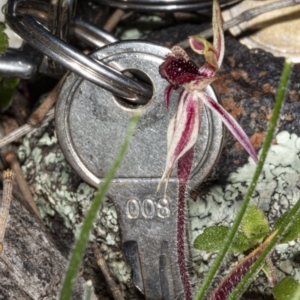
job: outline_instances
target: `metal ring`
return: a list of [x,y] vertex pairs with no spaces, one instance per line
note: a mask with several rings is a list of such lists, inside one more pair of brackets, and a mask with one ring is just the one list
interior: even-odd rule
[[[128,0],[96,0],[99,2],[113,7],[117,7],[121,9],[131,9],[143,11],[191,11],[205,9],[212,5],[212,1],[205,0],[199,1],[201,0],[132,0],[126,1]],[[239,0],[220,0],[220,4],[230,4],[241,1]]]
[[[75,4],[74,0],[51,0],[49,6],[48,12],[47,27],[50,32],[58,37],[67,43],[69,40],[69,31],[70,27],[71,19],[75,10]],[[61,64],[57,63],[48,57],[48,58],[43,60],[42,64],[42,68],[47,69],[47,73],[52,73],[57,76],[62,76],[65,72],[65,71]]]
[[47,26],[50,32],[57,36],[64,41],[68,41],[69,39],[69,31],[70,27],[71,19],[73,16],[75,9],[75,4],[76,6],[75,0],[51,0],[50,2],[49,9]]
[[43,56],[40,52],[33,48],[29,45],[25,44],[21,51],[17,49],[8,49],[4,54],[0,56],[0,76],[16,77],[23,79],[29,79],[33,78],[38,71],[39,66]]
[[41,25],[36,22],[32,17],[25,15],[16,15],[16,6],[23,0],[9,0],[8,2],[6,14],[6,20],[10,27],[26,41],[31,45],[61,64],[68,69],[96,84],[123,98],[127,99],[135,103],[146,103],[148,99],[153,95],[150,86],[135,81],[125,76],[113,69],[104,65],[104,64],[86,56],[76,49],[54,36]]
[[[90,46],[95,48],[99,48],[105,45],[118,41],[116,37],[109,33],[87,22],[80,17],[76,17],[71,20],[71,28],[70,26],[71,35],[73,35],[79,40]],[[48,5],[46,2],[33,0],[28,0],[20,3],[17,8],[17,13],[23,15],[29,15],[38,21],[46,24],[48,17]]]

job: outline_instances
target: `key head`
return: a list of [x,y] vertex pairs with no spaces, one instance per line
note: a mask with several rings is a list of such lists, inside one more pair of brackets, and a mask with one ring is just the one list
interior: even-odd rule
[[[96,187],[101,183],[113,161],[117,156],[124,139],[129,122],[136,107],[128,105],[125,101],[116,97],[109,92],[71,73],[67,78],[60,93],[57,107],[56,122],[58,137],[63,151],[70,164],[85,181]],[[164,47],[145,42],[128,41],[130,42],[121,42],[102,48],[94,53],[92,57],[123,72],[128,71],[137,72],[147,82],[153,86],[153,96],[146,105],[138,107],[143,112],[123,162],[111,184],[136,180],[154,181],[158,182],[162,175],[166,163],[167,145],[166,134],[168,125],[177,107],[179,89],[173,96],[168,111],[164,104],[163,97],[167,82],[161,78],[158,72],[158,66],[162,63],[164,58],[170,51]],[[218,118],[215,118],[210,110],[204,108],[204,114],[198,141],[195,147],[194,172],[198,175],[192,185],[201,182],[209,172],[219,152],[222,136],[222,125]],[[176,170],[174,170],[170,180],[176,181]],[[208,92],[211,96],[216,97],[212,89],[208,87]]]

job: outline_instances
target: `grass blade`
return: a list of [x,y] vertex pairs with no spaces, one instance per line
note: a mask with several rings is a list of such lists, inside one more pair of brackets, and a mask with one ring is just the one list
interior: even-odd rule
[[230,231],[225,239],[223,248],[220,251],[205,279],[202,285],[197,292],[193,300],[201,300],[205,294],[208,288],[219,268],[232,243],[240,225],[255,188],[264,164],[268,151],[270,147],[276,126],[279,116],[282,104],[283,103],[291,69],[291,64],[286,62],[284,66],[278,91],[273,111],[273,113],[264,143],[262,149],[257,166],[250,185],[248,189],[242,204],[239,212],[235,219]]
[[295,218],[295,216],[300,210],[300,198],[295,205],[291,210],[288,215],[288,216],[281,225],[280,227],[274,235],[271,241],[265,249],[261,254],[260,256],[252,266],[248,272],[236,288],[228,298],[228,300],[233,300],[238,299],[251,279],[256,273],[256,272],[261,265],[268,254],[279,240],[280,239],[282,234],[288,227],[292,223]]
[[84,252],[94,220],[98,212],[101,202],[107,191],[110,183],[113,178],[125,155],[131,139],[139,118],[139,114],[137,111],[133,116],[128,129],[125,139],[118,155],[108,172],[94,199],[94,200],[86,216],[81,229],[80,234],[76,243],[70,259],[69,265],[66,273],[65,278],[61,292],[60,296],[60,300],[69,300],[71,296],[73,283],[74,283],[77,275]]

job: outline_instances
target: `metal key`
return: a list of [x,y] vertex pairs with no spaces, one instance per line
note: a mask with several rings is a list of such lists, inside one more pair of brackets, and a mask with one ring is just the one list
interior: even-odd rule
[[[117,209],[125,258],[133,270],[133,279],[136,286],[148,299],[176,299],[182,290],[177,262],[176,241],[177,199],[178,182],[175,169],[170,179],[167,197],[163,196],[163,191],[156,192],[157,186],[165,165],[166,155],[166,133],[168,124],[177,107],[176,94],[167,111],[162,100],[166,83],[158,74],[158,68],[170,50],[161,46],[146,42],[136,41],[127,41],[113,44],[102,48],[93,54],[93,58],[101,61],[123,72],[129,71],[153,86],[153,95],[146,105],[138,107],[143,112],[124,160],[112,182],[107,196],[112,200]],[[73,169],[87,182],[96,187],[100,185],[122,144],[133,112],[137,107],[82,78],[72,73],[66,78],[60,93],[56,110],[56,129],[62,150]],[[190,186],[193,187],[204,179],[211,169],[218,155],[222,140],[222,126],[220,120],[210,111],[205,108],[200,135],[195,148],[195,156]],[[208,88],[207,92],[216,99],[212,89]]]

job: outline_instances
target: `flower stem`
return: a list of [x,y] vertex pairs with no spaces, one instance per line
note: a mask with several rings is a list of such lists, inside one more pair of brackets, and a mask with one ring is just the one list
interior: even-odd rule
[[186,183],[180,182],[179,185],[178,213],[177,232],[177,250],[179,270],[185,298],[185,300],[192,300],[192,291],[187,268],[187,261],[185,253],[185,242],[184,244],[186,233],[186,218],[185,214],[186,208]]

